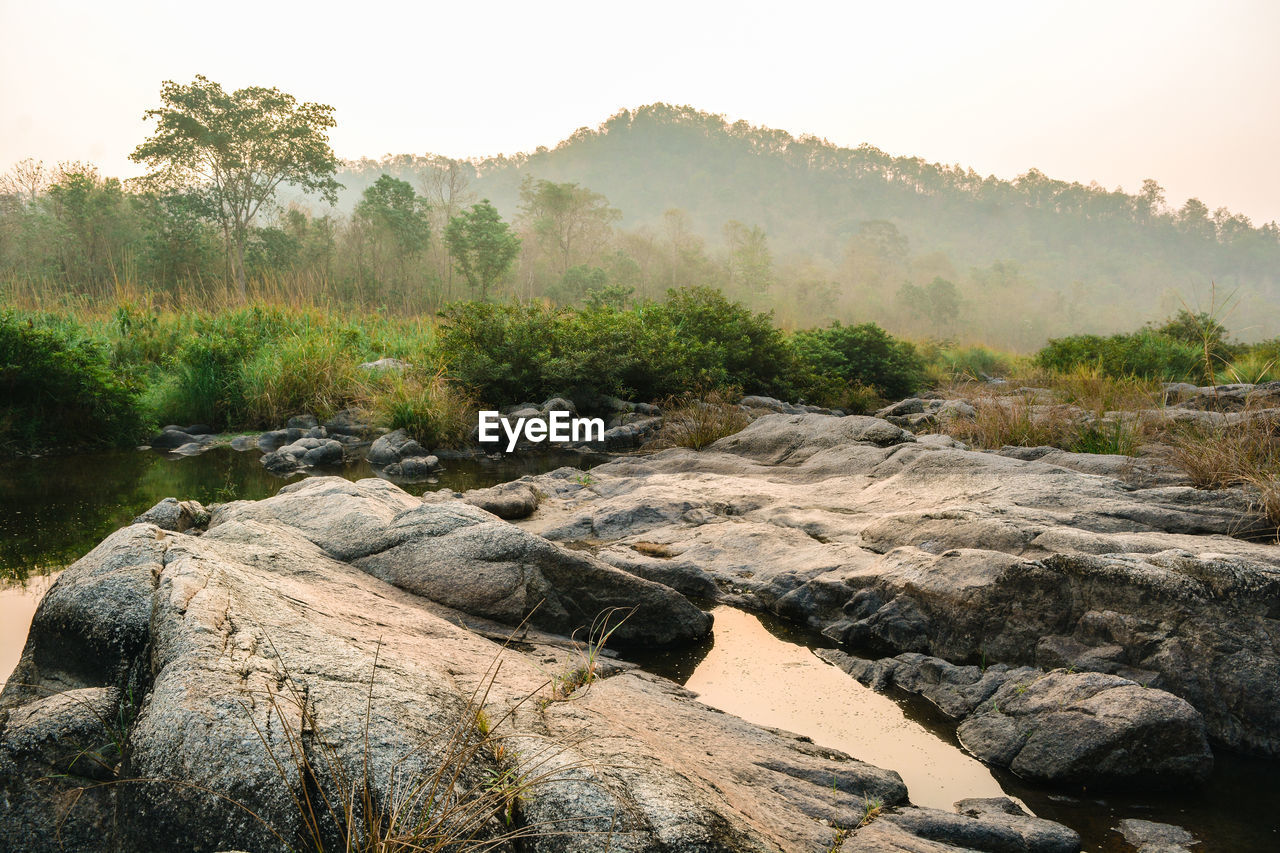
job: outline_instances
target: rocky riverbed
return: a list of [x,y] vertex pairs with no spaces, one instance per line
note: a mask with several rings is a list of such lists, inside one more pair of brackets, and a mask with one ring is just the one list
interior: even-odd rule
[[[513,850],[1077,850],[1076,833],[1000,799],[963,801],[950,810],[914,807],[900,775],[788,732],[763,728],[707,707],[679,685],[583,649],[584,635],[612,613],[610,646],[622,651],[696,643],[712,626],[698,602],[713,600],[763,610],[821,631],[861,660],[843,668],[875,687],[914,690],[959,721],[962,742],[983,759],[1050,786],[1196,785],[1213,765],[1207,742],[1264,755],[1280,753],[1280,553],[1237,537],[1248,507],[1238,493],[1136,483],[1122,472],[972,452],[941,436],[918,437],[882,419],[784,413],[768,415],[702,453],[674,449],[580,471],[565,469],[481,492],[412,497],[386,481],[312,477],[271,497],[156,515],[114,533],[62,576],[38,609],[21,662],[0,698],[1,845],[13,849],[282,849],[313,832],[333,842],[344,826],[404,804],[406,779],[460,779],[436,804],[476,800],[484,814],[464,829]],[[308,822],[294,796],[351,801],[351,780],[371,780],[368,812]]]

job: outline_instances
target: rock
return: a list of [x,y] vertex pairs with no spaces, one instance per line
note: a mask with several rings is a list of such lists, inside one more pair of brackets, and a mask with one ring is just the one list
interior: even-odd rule
[[[554,472],[528,481],[543,497],[537,513],[518,523],[533,532],[607,558],[613,564],[688,590],[714,583],[717,599],[768,611],[876,656],[922,653],[957,664],[1096,668],[1182,697],[1202,714],[1210,737],[1233,749],[1280,756],[1280,645],[1273,626],[1280,611],[1280,549],[1238,538],[1257,525],[1244,493],[1236,489],[1206,491],[1178,485],[1136,486],[1129,481],[1034,459],[1024,460],[923,441],[880,418],[770,414],[700,453],[681,449],[619,459],[590,470],[591,487],[582,489]],[[673,559],[631,553],[640,543],[661,543]]]
[[540,408],[541,412],[548,413],[555,411],[561,411],[576,415],[577,410],[573,403],[567,399],[560,397],[553,397],[544,402]]
[[209,511],[197,501],[179,501],[174,497],[164,499],[133,520],[133,524],[151,524],[163,530],[182,532],[207,525],[210,519]]
[[488,488],[471,490],[463,494],[463,500],[503,519],[510,520],[528,518],[536,509],[539,502],[539,496],[527,483],[513,482]]
[[343,459],[343,448],[341,443],[332,439],[327,439],[321,444],[306,451],[303,457],[305,464],[312,466],[341,465]]
[[1032,447],[1005,446],[998,451],[999,455],[1031,461],[1040,461],[1081,472],[1114,478],[1136,488],[1146,489],[1167,486],[1190,486],[1190,480],[1185,473],[1171,465],[1151,459],[1141,459],[1122,455],[1075,453],[1048,446]]
[[413,439],[409,437],[405,430],[400,429],[382,436],[375,440],[368,453],[368,462],[374,466],[386,466],[409,457],[424,457],[428,455],[426,450]]
[[196,436],[212,435],[216,432],[211,426],[204,424],[197,424],[195,425],[187,426],[184,431],[189,435]]
[[1076,832],[1060,824],[1031,816],[1018,804],[1006,797],[991,798],[969,798],[955,803],[956,811],[961,815],[1007,825],[1022,836],[1028,849],[1045,853],[1075,853],[1080,850],[1081,840]]
[[1167,404],[1181,402],[1190,397],[1195,395],[1198,390],[1197,386],[1191,383],[1181,382],[1163,383],[1162,389],[1165,396],[1164,402]]
[[318,421],[315,416],[308,414],[303,414],[290,417],[287,422],[286,427],[288,429],[310,430],[318,426]]
[[781,413],[795,414],[794,408],[780,400],[770,397],[755,395],[744,396],[739,402],[739,405],[749,408],[764,409],[774,412]]
[[[581,659],[566,640],[525,628],[518,643],[503,645],[475,633],[502,631],[388,584],[351,564],[411,546],[419,562],[406,573],[454,562],[482,575],[506,559],[557,583],[556,600],[564,603],[568,582],[593,591],[578,604],[607,607],[614,592],[642,609],[627,625],[646,643],[685,606],[674,593],[565,551],[459,501],[424,504],[383,481],[318,478],[287,487],[273,499],[219,505],[215,524],[201,537],[172,533],[157,541],[154,527],[138,524],[118,531],[61,575],[40,606],[15,680],[0,695],[0,848],[30,851],[125,849],[275,850],[282,839],[308,838],[294,798],[303,791],[344,803],[357,794],[341,780],[374,778],[376,802],[387,803],[436,773],[476,792],[507,776],[535,780],[520,793],[519,826],[531,829],[520,846],[528,851],[629,851],[700,850],[706,853],[826,849],[837,825],[856,821],[867,798],[905,807],[906,790],[897,774],[705,707],[672,682],[622,667],[603,667],[567,701],[548,690],[548,660],[558,669]],[[130,694],[139,703],[129,711],[123,778],[154,781],[92,787],[66,816],[60,806],[81,781],[45,778],[77,741],[106,742],[95,725],[119,711]],[[502,742],[502,765],[489,747],[452,747],[478,730],[475,701]],[[289,731],[302,732],[312,770],[298,778]],[[321,845],[338,849],[339,829],[325,821]],[[501,820],[477,823],[480,840],[501,831]],[[403,787],[383,789],[393,770]]]
[[241,435],[235,437],[231,440],[230,445],[234,450],[241,452],[252,450],[260,448],[259,437],[250,435]]
[[438,458],[432,454],[425,456],[412,456],[404,458],[399,462],[400,470],[399,476],[406,479],[419,480],[435,476],[441,468]]
[[975,665],[958,666],[941,659],[916,653],[906,653],[893,658],[871,660],[855,657],[836,649],[822,649],[817,652],[818,656],[848,673],[865,685],[880,692],[887,692],[892,686],[925,697],[953,720],[961,720],[974,713],[1010,680],[1027,683],[1044,675],[1044,671],[1031,667],[1009,667],[1001,663],[983,668]]
[[958,734],[964,747],[985,761],[1009,768],[1020,776],[1042,783],[1084,785],[1092,788],[1149,790],[1164,787],[1177,787],[1206,780],[1214,763],[1205,735],[1203,719],[1190,704],[1162,690],[1150,689],[1114,675],[1056,670],[1025,682],[1011,678],[959,726]]
[[301,437],[300,432],[291,438],[288,430],[275,430],[266,432],[258,436],[257,445],[264,453],[271,453],[288,444],[293,440]]
[[151,447],[158,449],[172,450],[191,443],[195,440],[195,436],[175,427],[166,427],[162,432],[150,439],[149,443]]
[[742,431],[713,443],[710,449],[733,454],[769,464],[794,463],[802,462],[821,450],[852,443],[868,443],[882,447],[915,441],[913,435],[880,419],[858,416],[834,418],[811,414],[766,416],[755,420]]
[[1158,689],[1149,689],[1117,676],[1094,673],[1045,672],[1035,667],[957,666],[933,657],[910,653],[875,661],[856,658],[838,650],[824,649],[817,654],[873,689],[886,693],[892,686],[925,697],[960,725],[959,734],[964,746],[984,761],[1010,768],[1025,778],[1045,783],[1083,785],[1094,788],[1186,787],[1207,777],[1213,765],[1201,715],[1186,702]]
[[925,412],[925,402],[918,398],[910,398],[885,407],[875,412],[874,416],[882,419],[895,416],[900,417],[912,414],[917,414]]
[[634,421],[605,430],[602,441],[585,443],[589,445],[610,452],[622,451],[639,448],[661,429],[662,417],[643,417]]
[[616,643],[639,642],[660,645],[688,642],[707,634],[711,618],[671,590],[606,565],[585,554],[569,551],[513,526],[476,507],[458,500],[424,503],[379,480],[364,480],[354,484],[340,478],[311,478],[284,488],[274,497],[256,502],[236,502],[216,508],[208,536],[230,523],[253,519],[287,525],[332,555],[391,584],[459,610],[514,625],[529,619],[533,625],[566,634],[589,627],[597,615],[610,607],[639,608],[614,634]]
[[[111,731],[110,722],[121,718],[122,692],[114,687],[69,688],[15,706],[0,715],[4,719],[0,741],[0,780],[5,781],[6,796],[0,805],[0,848],[16,851],[101,849],[101,826],[112,820],[114,798],[108,789],[99,786],[113,781],[121,758],[119,734]],[[73,805],[75,820],[64,820]]]
[[371,371],[382,371],[401,372],[414,368],[411,363],[398,359],[389,357],[385,357],[375,361],[362,363],[358,366],[360,370]]
[[1192,853],[1191,847],[1200,843],[1190,832],[1180,827],[1138,819],[1125,819],[1120,821],[1117,829],[1128,843],[1136,849],[1136,853]]
[[341,465],[344,459],[343,444],[333,439],[303,437],[273,452],[267,454],[261,459],[263,466],[273,473],[286,474],[305,468]]
[[335,437],[346,436],[357,438],[363,438],[374,433],[376,429],[366,421],[366,417],[363,412],[353,409],[345,409],[338,412],[323,425],[327,432]]
[[900,808],[879,816],[853,833],[839,849],[843,851],[899,851],[903,853],[932,853],[986,851],[993,853],[1079,853],[1082,844],[1077,833],[1059,824],[1030,816],[1008,798],[962,800],[956,804],[957,814],[929,808]]
[[944,420],[957,419],[971,419],[976,417],[976,408],[968,402],[963,400],[944,400],[936,408],[936,413],[939,418]]

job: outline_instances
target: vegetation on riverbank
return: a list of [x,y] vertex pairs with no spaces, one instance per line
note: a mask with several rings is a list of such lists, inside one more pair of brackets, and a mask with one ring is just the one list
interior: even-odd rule
[[[763,313],[755,313],[708,287],[672,290],[665,300],[626,308],[604,304],[572,309],[539,302],[522,304],[456,303],[434,318],[334,310],[260,302],[218,311],[160,309],[141,298],[95,303],[74,312],[35,310],[5,313],[3,322],[16,341],[5,351],[6,377],[40,363],[40,349],[25,352],[26,340],[56,340],[80,358],[101,386],[88,402],[54,385],[41,392],[56,403],[15,407],[0,445],[19,452],[59,447],[136,443],[161,424],[206,424],[218,430],[274,428],[294,413],[307,412],[325,418],[346,407],[364,408],[384,426],[408,429],[434,446],[456,442],[469,430],[468,417],[477,404],[504,405],[563,394],[590,408],[603,394],[650,401],[701,389],[729,389],[839,406],[874,389],[875,399],[913,392],[923,380],[925,366],[911,344],[897,340],[872,324],[838,326],[787,336]],[[403,371],[360,369],[359,364],[391,357],[413,365]],[[128,415],[126,419],[99,416],[107,401]],[[74,427],[58,433],[48,425],[55,421]]]
[[[993,375],[1008,380],[1009,386],[1051,389],[1061,402],[1096,414],[1164,405],[1160,380],[1264,381],[1280,374],[1276,341],[1249,346],[1232,341],[1227,330],[1210,317],[1183,312],[1163,325],[1109,338],[1081,337],[1052,341],[1035,356],[1023,357],[975,345],[905,342],[871,323],[784,333],[771,320],[711,288],[672,289],[665,300],[624,307],[598,302],[576,309],[547,303],[456,303],[434,317],[261,301],[219,310],[162,308],[142,291],[68,308],[38,304],[0,314],[0,377],[12,402],[0,423],[0,445],[10,453],[139,442],[160,425],[205,423],[218,430],[276,429],[291,415],[307,411],[323,419],[349,406],[366,411],[380,425],[408,430],[432,447],[458,443],[469,431],[471,414],[480,404],[500,406],[564,395],[589,408],[606,395],[649,401],[727,388],[865,413],[928,388],[971,399],[979,415],[956,436],[979,446],[1038,443],[1091,452],[1132,453],[1149,434],[1139,421],[1081,426],[1070,418],[1032,417],[1031,404],[991,407]],[[405,371],[360,369],[360,363],[391,357],[413,365]]]

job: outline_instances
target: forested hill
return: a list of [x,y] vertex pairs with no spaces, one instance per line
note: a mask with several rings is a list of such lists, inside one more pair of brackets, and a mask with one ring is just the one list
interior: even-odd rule
[[[1192,200],[1166,200],[1157,182],[1148,180],[1137,194],[1055,180],[1033,169],[1011,181],[982,176],[969,169],[887,154],[869,145],[843,149],[817,137],[792,135],[684,107],[656,104],[618,113],[594,130],[584,128],[551,149],[463,163],[473,196],[490,198],[509,219],[519,214],[519,187],[524,177],[577,183],[605,196],[621,213],[620,228],[662,235],[667,210],[678,207],[715,253],[729,220],[763,228],[778,275],[771,301],[813,297],[814,288],[855,314],[882,315],[905,311],[903,284],[926,285],[938,277],[955,282],[965,306],[959,331],[984,334],[983,311],[998,315],[999,335],[1015,345],[1030,345],[1064,329],[1109,331],[1206,301],[1211,281],[1221,294],[1234,292],[1245,322],[1232,322],[1246,338],[1280,333],[1280,321],[1269,308],[1280,295],[1280,229],[1273,223],[1256,227],[1245,217]],[[339,178],[345,185],[345,209],[384,171],[420,184],[440,158],[401,156],[348,164]]]

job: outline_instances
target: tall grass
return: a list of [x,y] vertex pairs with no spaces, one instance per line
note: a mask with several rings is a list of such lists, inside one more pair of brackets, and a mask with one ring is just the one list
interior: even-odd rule
[[473,424],[477,405],[459,385],[446,378],[441,371],[425,376],[415,373],[406,375],[392,374],[377,378],[367,385],[366,402],[378,421],[394,429],[403,429],[425,447],[432,448],[455,445],[467,437]]
[[243,400],[243,419],[246,424],[267,427],[282,425],[292,414],[310,413],[323,420],[363,399],[364,387],[351,342],[342,336],[316,334],[312,335],[289,335],[271,346],[259,349],[252,359],[241,365],[239,378]]

